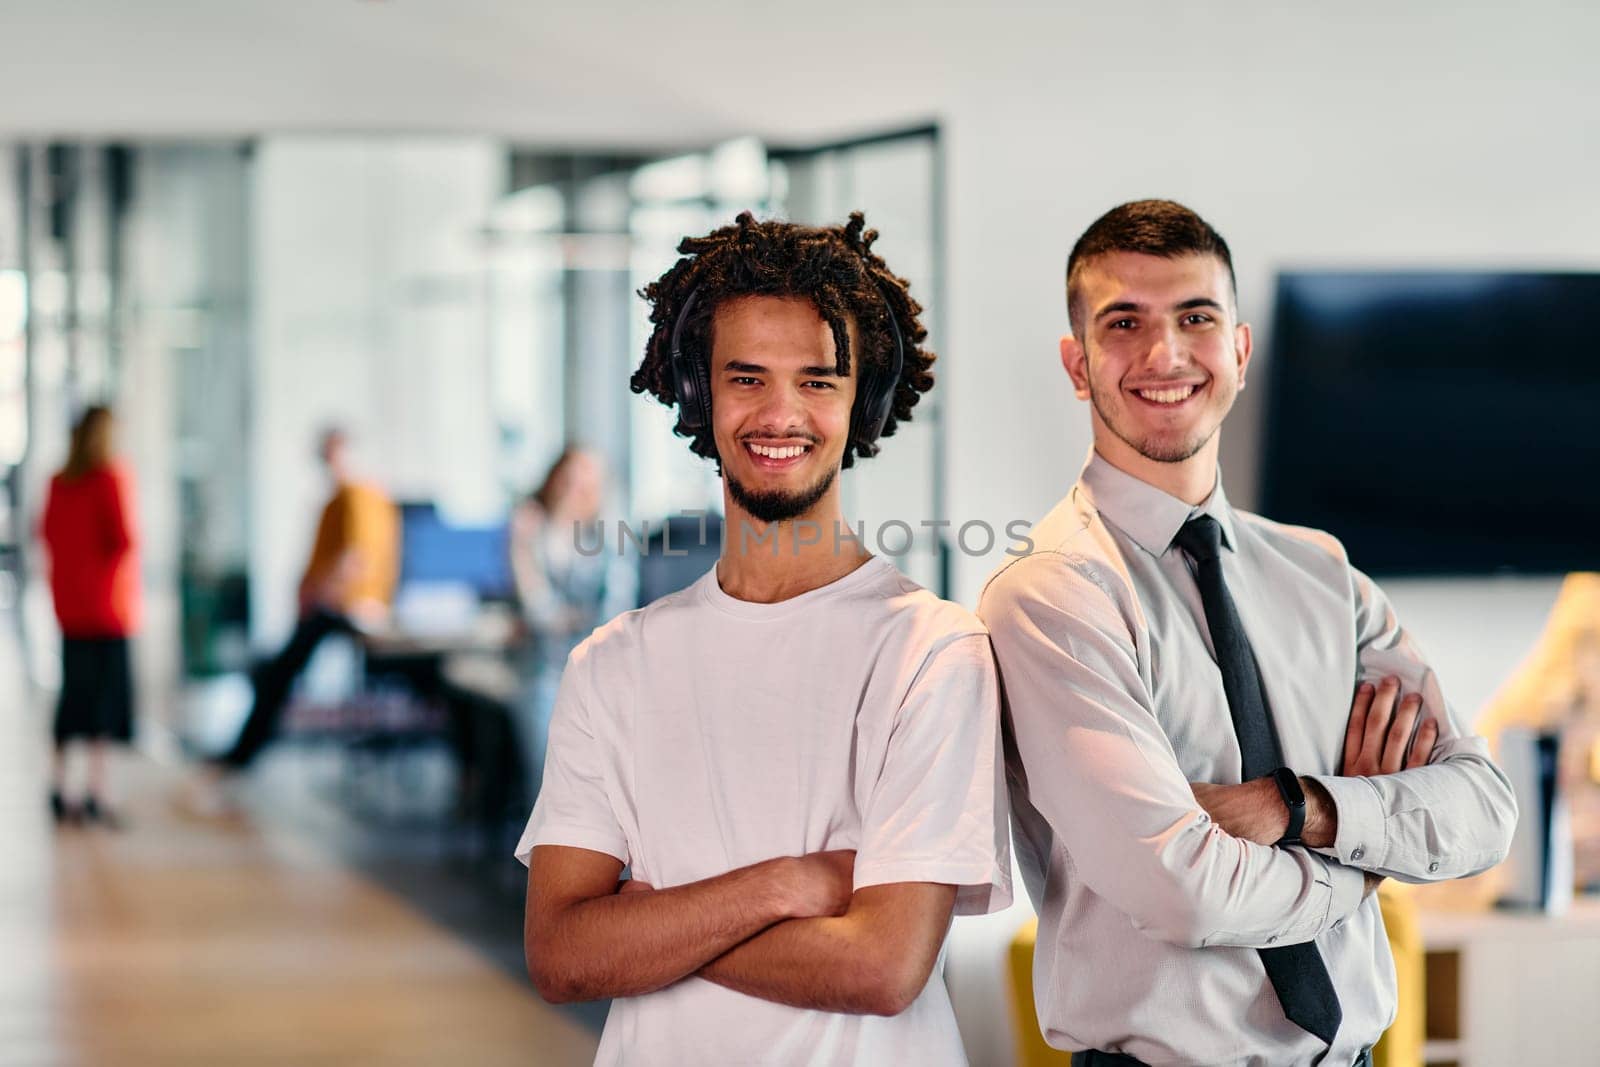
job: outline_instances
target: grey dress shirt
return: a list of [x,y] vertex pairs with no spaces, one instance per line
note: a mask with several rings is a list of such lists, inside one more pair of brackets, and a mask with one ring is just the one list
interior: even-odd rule
[[[1019,860],[1039,918],[1034,990],[1042,1032],[1056,1047],[1123,1052],[1151,1064],[1349,1064],[1387,1028],[1395,1011],[1395,974],[1376,900],[1365,895],[1363,869],[1413,883],[1479,873],[1504,857],[1515,821],[1514,795],[1480,738],[1465,731],[1379,588],[1349,564],[1339,543],[1326,533],[1278,524],[1229,507],[1220,484],[1198,509],[1092,456],[1073,491],[1032,532],[1034,552],[1007,562],[988,582],[978,612],[991,631],[1006,697],[1007,756]],[[1183,523],[1198,512],[1215,517],[1223,530],[1222,570],[1255,654],[1286,764],[1324,784],[1338,809],[1337,839],[1330,850],[1265,847],[1227,834],[1196,804],[1188,782],[1239,783],[1242,760],[1190,562],[1172,542]],[[1428,765],[1376,778],[1337,778],[1354,687],[1393,673],[1439,722],[1439,738]],[[1316,940],[1343,1006],[1343,1021],[1332,1050],[1285,1018],[1254,949]]]

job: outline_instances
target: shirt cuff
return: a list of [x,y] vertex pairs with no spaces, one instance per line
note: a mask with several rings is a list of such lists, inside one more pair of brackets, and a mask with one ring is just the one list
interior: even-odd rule
[[1367,886],[1365,874],[1356,868],[1333,864],[1328,872],[1331,887],[1328,920],[1324,928],[1339,929],[1343,924],[1362,904],[1367,894]]
[[1383,865],[1386,836],[1386,814],[1382,799],[1375,785],[1367,777],[1308,776],[1321,785],[1333,801],[1337,820],[1335,840],[1332,848],[1318,850],[1344,864],[1368,870],[1380,869]]

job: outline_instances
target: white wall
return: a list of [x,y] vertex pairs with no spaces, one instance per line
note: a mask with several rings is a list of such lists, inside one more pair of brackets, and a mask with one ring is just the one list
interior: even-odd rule
[[355,433],[357,465],[401,499],[439,499],[466,512],[492,508],[498,501],[485,313],[486,285],[482,227],[506,180],[503,148],[477,138],[275,137],[261,141],[255,161],[253,215],[255,338],[252,428],[252,633],[258,645],[281,641],[294,619],[294,590],[309,550],[317,516],[328,490],[314,457],[317,432],[332,421],[346,425]]
[[[1569,9],[1556,25],[1524,9],[1398,13],[1390,6],[1334,15],[1306,6],[1227,5],[1256,16],[1219,22],[1219,5],[1145,5],[1136,13],[1094,16],[1066,13],[1024,37],[1007,37],[1004,54],[973,54],[975,64],[953,73],[948,111],[950,324],[941,384],[951,416],[951,500],[956,515],[1037,517],[1070,486],[1089,445],[1087,412],[1071,395],[1055,351],[1066,326],[1061,272],[1072,241],[1099,213],[1124,200],[1161,195],[1187,202],[1218,226],[1235,251],[1243,315],[1258,324],[1258,354],[1271,344],[1268,314],[1273,272],[1282,266],[1434,264],[1600,268],[1600,120],[1590,103],[1600,97],[1600,66],[1582,53],[1600,28],[1594,13]],[[1252,501],[1263,362],[1224,435],[1224,465],[1232,496]],[[959,599],[973,601],[989,568],[987,561],[961,560],[955,587]],[[1378,398],[1355,419],[1404,417]]]

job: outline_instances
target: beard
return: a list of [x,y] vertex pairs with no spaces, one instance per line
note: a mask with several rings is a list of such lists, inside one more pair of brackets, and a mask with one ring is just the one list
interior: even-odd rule
[[1126,432],[1119,419],[1112,417],[1112,412],[1121,410],[1103,402],[1099,391],[1091,379],[1090,386],[1091,402],[1102,423],[1118,438],[1146,459],[1161,463],[1178,463],[1188,460],[1204,448],[1220,427],[1220,422],[1208,432],[1197,432],[1186,438],[1163,440],[1149,438],[1135,439]]
[[729,473],[724,475],[732,500],[757,521],[767,523],[791,521],[800,517],[810,510],[830,488],[837,474],[837,469],[829,471],[810,487],[797,491],[775,490],[758,491],[748,489]]

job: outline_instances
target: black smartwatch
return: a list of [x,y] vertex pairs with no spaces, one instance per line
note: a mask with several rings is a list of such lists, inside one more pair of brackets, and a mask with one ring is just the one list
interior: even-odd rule
[[1289,818],[1287,829],[1276,845],[1281,846],[1301,844],[1301,837],[1306,811],[1306,803],[1305,796],[1297,775],[1287,767],[1281,767],[1270,774],[1288,810]]

